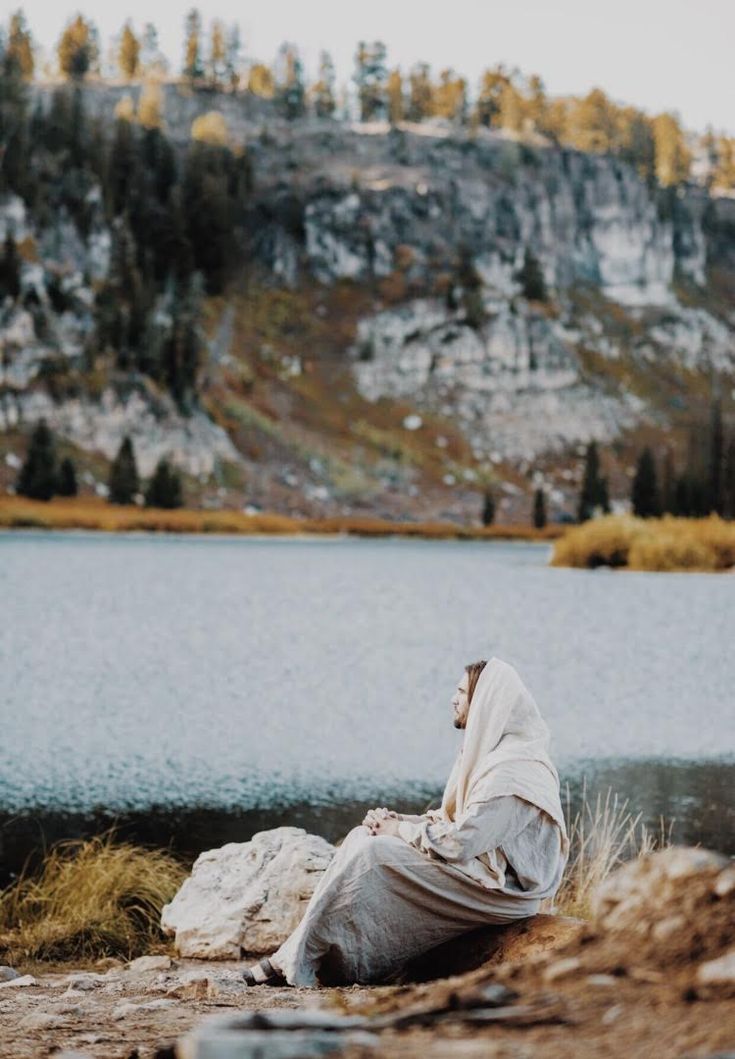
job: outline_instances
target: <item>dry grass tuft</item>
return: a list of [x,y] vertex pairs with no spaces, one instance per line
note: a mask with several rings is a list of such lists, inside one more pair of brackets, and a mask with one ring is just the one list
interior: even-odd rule
[[455,523],[401,522],[357,516],[302,519],[266,512],[250,515],[234,510],[217,511],[189,509],[166,510],[112,505],[98,498],[84,497],[46,502],[11,496],[0,497],[0,528],[78,529],[117,532],[141,531],[152,532],[255,535],[342,534],[370,537],[398,536],[431,539],[450,539],[551,540],[563,531],[556,525],[537,530],[530,526],[494,525],[487,527],[463,526]]
[[163,940],[160,928],[160,915],[163,905],[172,899],[187,875],[185,869],[167,853],[116,842],[113,831],[92,839],[62,842],[50,849],[37,876],[23,875],[0,895],[0,956],[11,963],[32,960],[56,961],[81,960],[112,956],[130,959],[147,952]]
[[617,794],[608,789],[604,799],[599,793],[594,802],[590,802],[583,788],[581,809],[572,817],[569,792],[567,788],[567,824],[571,849],[570,856],[561,885],[554,903],[556,913],[590,919],[591,898],[596,888],[621,864],[669,845],[671,826],[667,828],[662,820],[659,835],[653,835],[642,822],[641,814],[634,815],[628,810],[628,801],[620,801]]
[[735,565],[735,524],[713,515],[705,519],[686,519],[667,516],[660,519],[641,519],[628,516],[610,516],[589,521],[571,529],[555,544],[552,565],[565,567],[592,568],[604,565],[642,571],[687,571],[714,572],[732,569]]

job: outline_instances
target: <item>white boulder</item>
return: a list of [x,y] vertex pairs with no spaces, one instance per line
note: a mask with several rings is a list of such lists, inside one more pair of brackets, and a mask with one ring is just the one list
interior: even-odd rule
[[326,840],[295,827],[280,827],[255,834],[249,842],[228,844],[200,855],[193,867],[192,873],[173,900],[163,908],[161,923],[164,932],[175,935],[176,951],[183,957],[237,959],[243,951],[255,955],[272,953],[296,927],[323,872],[330,862],[335,850]]

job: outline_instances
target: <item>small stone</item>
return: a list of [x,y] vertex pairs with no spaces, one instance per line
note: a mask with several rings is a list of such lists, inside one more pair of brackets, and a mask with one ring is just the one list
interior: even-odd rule
[[68,985],[68,989],[72,991],[80,991],[84,992],[91,991],[101,986],[105,981],[104,975],[86,974],[73,974],[67,979]]
[[167,996],[182,999],[201,1000],[213,998],[220,994],[220,989],[216,981],[205,974],[195,973],[186,978],[173,984],[166,992]]
[[154,971],[162,971],[169,970],[172,966],[172,961],[170,957],[165,955],[150,955],[140,957],[130,962],[127,966],[127,970],[138,973]]
[[546,982],[551,982],[576,975],[582,966],[581,960],[576,957],[570,957],[554,962],[544,970],[543,977]]
[[720,898],[728,897],[735,889],[735,863],[724,870],[718,875],[713,888],[715,895]]
[[19,973],[11,967],[6,965],[0,965],[0,982],[10,981],[20,977]]
[[55,1029],[65,1024],[66,1020],[62,1015],[39,1011],[34,1011],[23,1017],[18,1024],[22,1029],[31,1030],[42,1030]]
[[31,975],[22,975],[6,981],[0,981],[0,990],[4,990],[19,987],[23,987],[36,986],[38,983],[37,979]]
[[718,958],[706,962],[700,965],[697,972],[697,981],[700,986],[709,987],[735,989],[735,948],[729,952]]
[[658,941],[664,941],[676,934],[686,927],[686,918],[682,915],[675,915],[656,922],[652,928],[652,935]]
[[619,985],[619,979],[612,975],[604,974],[593,974],[587,976],[585,980],[588,985],[595,987],[611,987]]
[[147,1011],[154,1011],[170,1007],[174,1004],[174,1000],[164,999],[158,999],[141,1003],[125,1002],[118,1005],[113,1009],[111,1016],[113,1020],[118,1021],[132,1015]]
[[624,1009],[623,1004],[616,1004],[607,1010],[603,1015],[601,1021],[605,1025],[609,1025],[619,1019],[623,1013]]

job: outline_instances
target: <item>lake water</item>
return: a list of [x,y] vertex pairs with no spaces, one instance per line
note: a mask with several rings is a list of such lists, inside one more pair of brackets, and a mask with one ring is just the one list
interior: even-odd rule
[[22,833],[72,834],[79,821],[117,816],[138,834],[159,819],[193,848],[217,836],[235,837],[272,821],[297,820],[329,833],[358,817],[364,802],[422,805],[439,792],[462,736],[451,725],[449,702],[465,662],[495,654],[515,664],[533,692],[552,730],[554,755],[575,795],[585,775],[592,790],[614,787],[648,818],[677,817],[675,836],[735,851],[735,582],[732,576],[643,574],[549,569],[547,545],[511,543],[269,539],[38,533],[0,533],[0,841]]

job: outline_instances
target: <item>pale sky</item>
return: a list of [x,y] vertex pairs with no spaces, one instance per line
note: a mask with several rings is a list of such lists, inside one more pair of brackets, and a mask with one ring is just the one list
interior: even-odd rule
[[[206,26],[213,17],[240,24],[245,56],[271,61],[284,38],[300,46],[309,76],[315,71],[318,53],[323,47],[333,53],[340,82],[350,77],[357,40],[383,39],[388,46],[389,63],[406,69],[418,60],[429,62],[435,72],[449,65],[468,78],[473,91],[481,70],[500,61],[529,73],[540,73],[550,94],[582,94],[597,85],[619,102],[632,103],[651,113],[674,109],[689,129],[702,130],[710,123],[717,130],[735,134],[735,0],[544,0],[369,0],[261,0],[256,4],[232,0],[214,0],[199,5]],[[126,0],[113,4],[84,0],[79,7],[64,0],[28,0],[23,6],[35,37],[47,49],[52,49],[68,16],[79,10],[98,24],[104,49],[129,15],[138,30],[149,18],[157,25],[162,48],[176,70],[180,69],[185,14],[191,3]],[[3,23],[19,4],[0,0]]]

